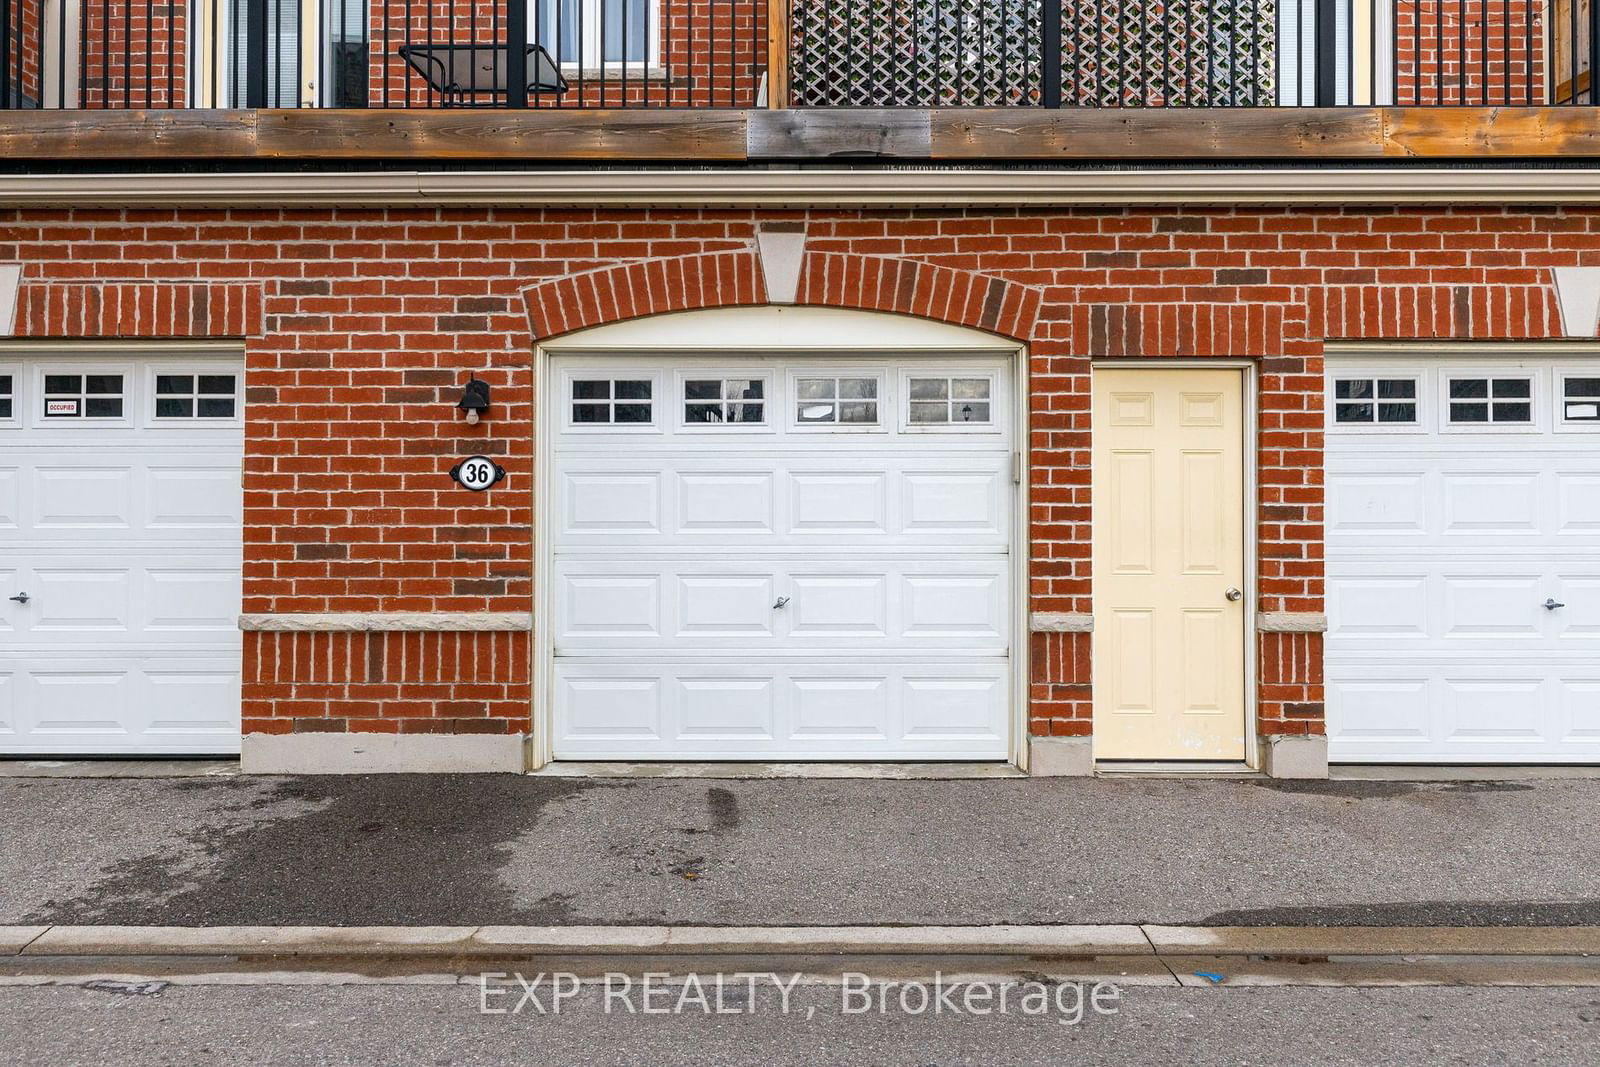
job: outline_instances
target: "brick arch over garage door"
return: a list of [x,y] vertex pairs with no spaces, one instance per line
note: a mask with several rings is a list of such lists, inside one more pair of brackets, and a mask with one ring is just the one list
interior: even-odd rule
[[[909,315],[977,329],[1027,343],[1034,337],[1042,296],[1041,289],[991,275],[889,257],[811,252],[803,261],[796,303]],[[539,339],[646,315],[722,307],[757,305],[769,303],[759,258],[754,251],[733,251],[633,262],[553,279],[524,290],[533,337]]]

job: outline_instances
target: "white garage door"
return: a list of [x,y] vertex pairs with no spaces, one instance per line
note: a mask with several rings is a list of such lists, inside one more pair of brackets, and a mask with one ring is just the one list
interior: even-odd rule
[[0,363],[0,522],[6,549],[0,563],[0,667],[0,754],[225,754],[239,749],[241,491],[242,369],[232,360],[164,358],[139,360],[35,359]]
[[558,758],[828,760],[887,759],[1002,759],[1009,755],[1012,453],[1008,364],[992,357],[874,361],[748,357],[720,362],[651,358],[554,360],[553,571],[555,754]]
[[1329,360],[1327,688],[1331,757],[1345,762],[1527,762],[1600,761],[1600,361],[1501,358],[1494,360]]

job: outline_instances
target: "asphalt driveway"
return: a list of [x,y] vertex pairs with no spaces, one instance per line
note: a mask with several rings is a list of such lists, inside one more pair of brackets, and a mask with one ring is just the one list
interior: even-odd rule
[[0,923],[239,924],[918,924],[1155,922],[1233,924],[1600,924],[1600,780],[1455,783],[1016,779],[965,781],[797,780],[592,780],[505,775],[151,779],[0,778]]

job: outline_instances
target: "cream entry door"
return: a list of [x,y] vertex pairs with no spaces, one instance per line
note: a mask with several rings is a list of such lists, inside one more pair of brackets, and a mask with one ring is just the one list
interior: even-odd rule
[[1094,746],[1097,759],[1162,760],[1241,760],[1245,758],[1245,619],[1243,374],[1239,369],[1103,369],[1094,372],[1093,428]]

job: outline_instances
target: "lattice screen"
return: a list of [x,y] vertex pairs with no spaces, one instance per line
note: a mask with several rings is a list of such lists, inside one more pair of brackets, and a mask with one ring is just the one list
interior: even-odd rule
[[[1003,106],[1041,103],[1041,0],[793,0],[791,64],[793,106]],[[1063,0],[1063,103],[1068,106],[1267,106],[1274,103],[1276,86],[1276,0]]]

